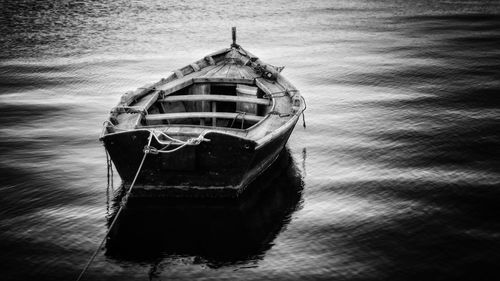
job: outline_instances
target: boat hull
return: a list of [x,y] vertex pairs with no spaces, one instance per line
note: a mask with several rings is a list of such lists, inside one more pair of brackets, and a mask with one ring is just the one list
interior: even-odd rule
[[[257,142],[216,131],[207,133],[204,137],[210,141],[202,142],[198,145],[189,145],[171,153],[148,154],[140,171],[131,196],[142,197],[238,197],[253,180],[273,163],[283,149],[296,123],[296,119],[285,130],[266,143],[257,147]],[[125,185],[129,185],[135,177],[144,154],[144,148],[151,133],[147,130],[135,130],[127,132],[106,135],[103,139],[104,145]],[[156,139],[152,138],[151,146],[160,148],[161,146]]]
[[[224,199],[214,198],[207,200],[195,198],[134,198],[127,201],[127,208],[121,213],[106,242],[106,256],[122,260],[135,259],[139,256],[148,257],[168,254],[200,256],[212,264],[252,260],[270,245],[276,235],[299,205],[304,184],[300,172],[291,158],[289,152],[285,149],[274,163],[257,179],[250,184],[247,191],[237,199],[228,198]],[[119,204],[122,198],[118,195],[112,203]],[[114,214],[108,217],[109,224],[115,218]]]

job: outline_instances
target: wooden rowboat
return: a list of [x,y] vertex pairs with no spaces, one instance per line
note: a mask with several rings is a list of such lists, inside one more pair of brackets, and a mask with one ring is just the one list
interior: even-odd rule
[[[138,173],[132,196],[148,196],[157,190],[162,196],[207,196],[234,197],[239,195],[253,180],[273,163],[284,147],[294,127],[305,108],[305,102],[297,89],[280,74],[281,69],[265,63],[235,43],[235,31],[233,28],[233,43],[231,47],[211,54],[193,63],[174,71],[171,75],[154,84],[124,94],[117,106],[112,109],[109,118],[104,125],[101,139],[124,183],[129,185]],[[144,153],[149,154],[143,160]]]

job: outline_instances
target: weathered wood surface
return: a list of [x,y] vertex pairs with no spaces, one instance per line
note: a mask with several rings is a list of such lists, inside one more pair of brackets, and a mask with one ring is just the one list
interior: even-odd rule
[[254,85],[255,82],[254,79],[241,78],[237,78],[217,77],[209,77],[211,78],[203,77],[195,77],[197,78],[193,78],[193,83],[218,83],[237,84],[241,84]]
[[202,75],[199,75],[199,77],[203,77],[206,78],[211,77],[225,66],[225,64],[226,63],[222,62],[221,63],[217,65],[213,65],[213,67],[208,71]]
[[240,72],[237,70],[241,67],[235,64],[231,64],[230,63],[228,72],[226,73],[226,77],[231,78],[248,78],[243,76],[242,76]]
[[136,103],[135,102],[134,107],[138,107],[145,110],[147,109],[155,103],[158,98],[159,94],[159,91],[155,91],[141,99]]
[[[156,90],[162,91],[163,95],[167,95],[173,92],[177,91],[190,85],[193,84],[193,77],[196,77],[203,73],[205,73],[209,71],[215,67],[216,66],[208,66],[203,69],[197,72],[193,72],[180,78],[172,80],[172,81],[156,86]],[[190,69],[192,69],[191,66]]]
[[227,77],[227,74],[231,67],[231,64],[227,64],[227,62],[220,70],[215,73],[214,73],[212,77]]
[[136,125],[140,120],[142,116],[138,113],[131,114],[123,113],[125,114],[120,114],[116,116],[116,119],[119,123],[115,125],[116,128],[126,130],[135,128]]
[[250,121],[257,122],[263,119],[265,117],[252,115],[236,113],[226,112],[185,112],[181,113],[176,113],[154,114],[150,114],[144,117],[148,121],[168,120],[175,119],[198,118],[214,118],[237,119],[242,120],[242,119]]
[[175,135],[181,137],[181,136],[192,137],[196,137],[207,132],[214,130],[225,133],[238,136],[243,138],[247,135],[245,131],[237,128],[225,128],[217,127],[219,128],[214,128],[210,126],[189,125],[183,124],[172,124],[167,127],[155,125],[153,126],[142,126],[142,128],[147,129],[151,129],[158,132],[162,132],[171,135]]
[[[253,139],[262,138],[286,123],[291,118],[293,113],[292,100],[290,96],[298,92],[295,87],[279,74],[276,81],[271,81],[260,77],[251,66],[240,64],[245,59],[255,58],[248,64],[261,63],[255,56],[244,50],[237,51],[225,49],[211,55],[216,65],[211,65],[205,58],[176,71],[179,75],[174,74],[158,83],[154,84],[154,88],[147,94],[131,103],[130,107],[139,111],[146,110],[157,101],[163,102],[190,101],[194,102],[199,101],[242,102],[266,105],[274,105],[270,110],[275,115],[270,115],[265,118],[259,118],[259,126],[249,129],[247,135]],[[183,88],[200,83],[219,83],[253,85],[257,86],[266,94],[274,98],[271,100],[232,96],[212,95],[168,96]],[[132,129],[140,126],[142,117],[140,113],[132,114],[125,110],[117,115],[118,127],[124,129]],[[220,118],[213,102],[211,108],[206,110],[207,103],[202,111],[208,111],[212,119]],[[145,120],[167,120],[176,116],[162,115],[166,118],[146,116]],[[230,113],[226,118],[233,119],[236,113]],[[245,115],[246,120],[252,119],[251,115]],[[158,96],[166,97],[158,100]],[[195,118],[205,118],[199,115]],[[196,71],[197,66],[201,68]],[[183,116],[178,118],[187,118]],[[203,121],[200,125],[204,125]]]
[[244,67],[239,67],[238,70],[243,77],[245,77],[249,79],[253,79],[258,78],[261,76],[254,71],[254,70],[247,66]]
[[178,95],[168,96],[164,98],[159,100],[160,101],[168,102],[189,101],[207,101],[230,102],[240,102],[257,104],[262,105],[270,105],[272,104],[271,100],[259,98],[244,97],[240,96],[219,95],[215,95]]
[[[149,155],[145,161],[137,181],[138,184],[155,184],[163,186],[192,186],[196,188],[210,188],[220,186],[238,186],[247,170],[254,154],[255,142],[235,136],[210,130],[203,135],[211,141],[203,142],[198,145],[188,146],[171,153]],[[145,130],[140,130],[108,135],[103,139],[105,146],[114,162],[117,170],[124,182],[131,183],[144,154],[143,149],[148,142],[149,132]],[[153,147],[161,148],[162,144],[153,138],[151,143]]]
[[[190,96],[206,96],[210,95],[211,91],[211,88],[209,84],[195,84],[191,87],[190,87],[188,91]],[[201,101],[193,101],[189,102],[193,107],[194,105],[194,109],[188,111],[205,112],[210,111],[210,105],[207,101],[203,100],[199,100]],[[205,125],[205,119],[200,119],[200,125],[203,126]]]

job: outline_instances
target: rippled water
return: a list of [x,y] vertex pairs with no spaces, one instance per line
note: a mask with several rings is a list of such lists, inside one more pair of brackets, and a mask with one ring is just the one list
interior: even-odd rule
[[[97,139],[103,122],[123,92],[167,76],[170,71],[230,44],[230,26],[238,26],[238,43],[271,64],[287,66],[283,73],[301,90],[308,103],[306,130],[298,125],[288,144],[287,158],[281,167],[256,184],[257,194],[240,204],[206,206],[202,203],[149,210],[129,210],[113,238],[109,241],[85,275],[86,280],[246,279],[411,280],[500,280],[500,168],[500,4],[494,1],[324,1],[159,1],[0,1],[0,275],[2,280],[74,280],[104,236],[113,206],[107,186],[105,151]],[[137,224],[142,231],[132,231]]]

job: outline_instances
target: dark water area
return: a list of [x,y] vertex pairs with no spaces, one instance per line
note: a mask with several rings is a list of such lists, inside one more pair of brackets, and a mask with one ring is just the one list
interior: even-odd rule
[[121,182],[115,173],[113,191],[107,185],[106,155],[98,139],[103,121],[124,92],[168,76],[171,71],[230,44],[230,26],[238,26],[238,43],[270,64],[286,66],[283,74],[299,88],[307,101],[307,129],[297,126],[288,143],[286,160],[253,186],[257,191],[241,202],[189,203],[168,202],[152,209],[149,203],[136,204],[125,212],[117,228],[86,273],[84,280],[263,280],[500,280],[500,61],[500,3],[496,1],[323,1],[158,1],[0,1],[0,280],[75,280],[105,234],[118,200],[111,200]]

